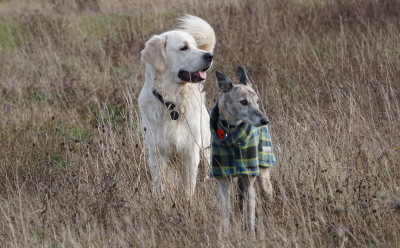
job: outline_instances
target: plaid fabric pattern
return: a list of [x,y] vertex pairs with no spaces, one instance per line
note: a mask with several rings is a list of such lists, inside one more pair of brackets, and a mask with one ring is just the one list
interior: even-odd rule
[[210,126],[212,137],[211,154],[212,152],[211,162],[210,177],[213,178],[231,176],[248,175],[255,176],[259,175],[259,166],[264,167],[272,167],[277,163],[273,152],[271,138],[267,126],[263,126],[258,128],[247,123],[243,123],[239,126],[239,130],[235,133],[222,140],[219,140],[216,129],[219,115],[218,101],[213,108],[210,118]]

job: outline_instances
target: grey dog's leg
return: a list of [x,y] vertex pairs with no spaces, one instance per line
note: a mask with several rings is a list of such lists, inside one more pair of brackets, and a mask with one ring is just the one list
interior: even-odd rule
[[260,187],[262,195],[263,200],[264,204],[266,202],[265,206],[268,208],[272,206],[273,196],[273,190],[272,185],[270,179],[270,174],[271,168],[260,167],[260,174],[258,178],[259,187]]
[[244,193],[244,186],[243,177],[238,177],[237,180],[238,192],[237,197],[238,195],[238,204],[240,212],[243,213],[243,209]]
[[255,237],[255,204],[256,206],[255,198],[255,194],[254,183],[256,179],[256,177],[252,176],[242,176],[241,178],[243,183],[244,189],[244,195],[245,201],[247,204],[247,220],[249,235],[249,239],[254,241]]
[[220,238],[224,236],[226,236],[228,229],[229,222],[230,206],[230,182],[229,177],[225,177],[223,178],[217,178],[218,186],[218,196],[220,208],[220,229],[219,236]]

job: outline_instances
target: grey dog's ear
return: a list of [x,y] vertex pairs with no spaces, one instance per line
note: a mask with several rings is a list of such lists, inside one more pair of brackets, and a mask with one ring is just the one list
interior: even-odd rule
[[165,52],[167,39],[165,37],[157,36],[159,35],[154,35],[150,40],[146,42],[145,47],[141,52],[141,58],[147,63],[153,65],[156,70],[161,73],[162,73],[166,70],[167,66],[167,60]]
[[233,85],[230,79],[224,74],[218,71],[216,71],[216,76],[218,81],[218,85],[219,89],[225,93],[226,92],[230,90],[233,86]]
[[248,78],[247,73],[245,71],[242,67],[238,66],[238,76],[240,81],[239,82],[240,84],[247,85],[251,87],[252,87],[252,84]]

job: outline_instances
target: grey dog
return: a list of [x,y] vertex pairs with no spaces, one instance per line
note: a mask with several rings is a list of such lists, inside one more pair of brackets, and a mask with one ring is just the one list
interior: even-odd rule
[[239,84],[234,85],[230,79],[223,73],[216,71],[216,75],[219,89],[224,92],[224,96],[217,102],[212,111],[210,125],[212,133],[212,163],[210,176],[216,178],[218,182],[218,196],[220,207],[221,220],[220,225],[220,235],[225,233],[228,229],[230,208],[230,182],[232,177],[238,177],[238,186],[241,193],[239,196],[239,205],[242,211],[244,201],[247,206],[247,221],[250,239],[253,240],[255,236],[255,196],[254,183],[257,177],[262,192],[265,199],[270,202],[272,201],[272,185],[270,181],[270,169],[275,163],[275,157],[273,153],[271,140],[267,125],[269,121],[258,107],[259,97],[253,89],[252,85],[245,71],[242,67],[238,67]]

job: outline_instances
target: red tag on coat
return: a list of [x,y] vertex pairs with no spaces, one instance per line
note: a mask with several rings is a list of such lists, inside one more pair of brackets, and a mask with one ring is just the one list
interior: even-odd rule
[[224,135],[225,133],[222,129],[218,129],[217,131],[218,137],[220,140],[224,139]]

